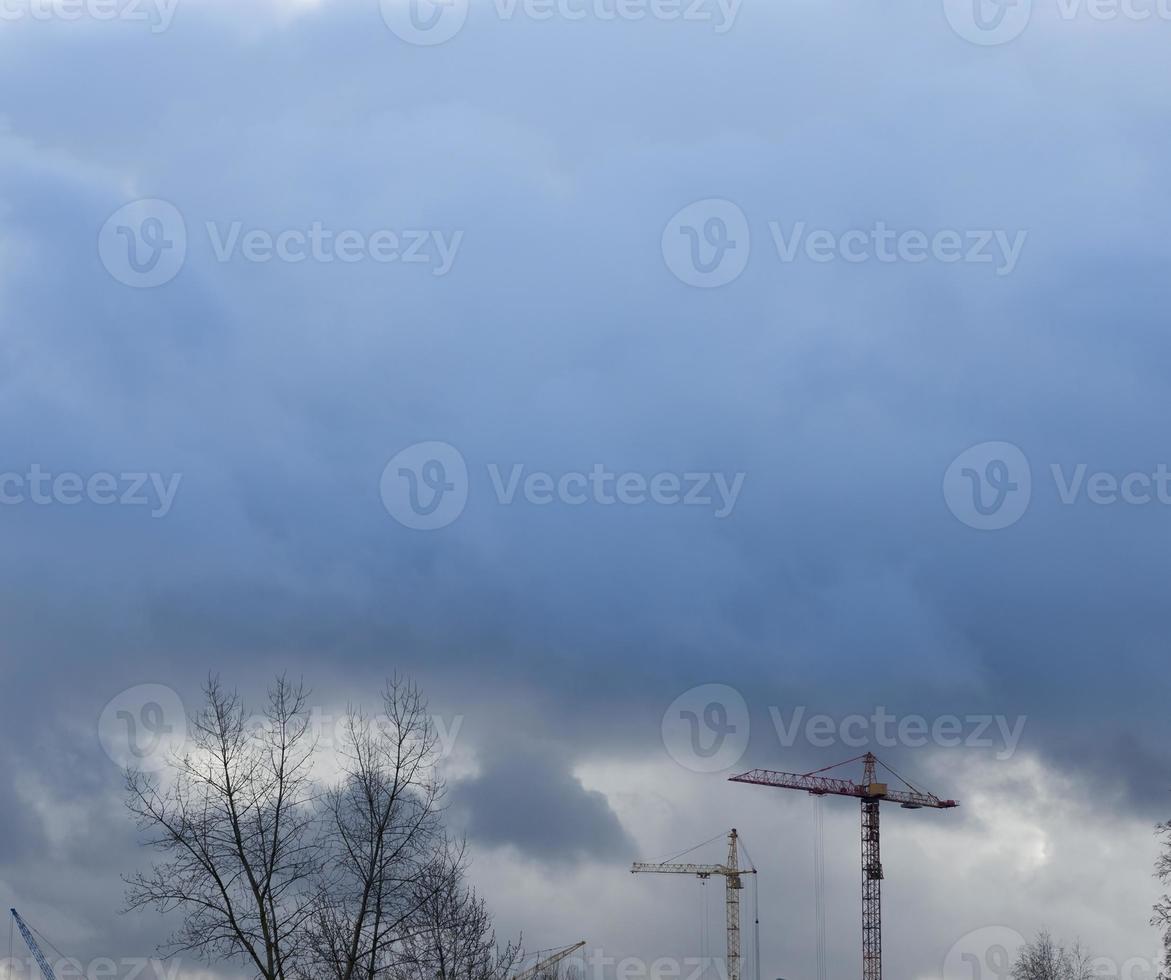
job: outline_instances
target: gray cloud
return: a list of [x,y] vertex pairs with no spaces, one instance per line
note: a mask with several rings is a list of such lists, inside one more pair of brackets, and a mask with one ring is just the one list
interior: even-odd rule
[[493,847],[509,846],[528,858],[563,864],[585,859],[622,863],[631,859],[634,852],[633,843],[602,793],[586,789],[567,767],[567,761],[535,744],[515,742],[495,748],[485,759],[477,776],[458,782],[453,788],[453,811],[458,825],[463,827],[473,845]]

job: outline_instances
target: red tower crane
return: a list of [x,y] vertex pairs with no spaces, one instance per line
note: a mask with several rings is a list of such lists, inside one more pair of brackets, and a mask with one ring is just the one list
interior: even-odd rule
[[[880,857],[879,808],[882,801],[896,802],[906,809],[934,808],[945,809],[959,806],[955,800],[944,800],[916,788],[869,753],[807,774],[798,774],[757,769],[731,778],[731,781],[806,791],[813,795],[838,795],[858,798],[861,803],[863,948],[863,980],[881,980],[882,968],[881,920],[881,884],[883,873]],[[824,777],[821,773],[859,760],[863,761],[863,781],[859,784],[846,779]],[[881,765],[905,785],[907,789],[891,789],[888,784],[877,780],[877,765]]]

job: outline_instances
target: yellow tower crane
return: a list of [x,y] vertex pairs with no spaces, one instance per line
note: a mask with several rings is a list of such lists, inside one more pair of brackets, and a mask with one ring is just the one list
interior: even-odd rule
[[727,980],[741,980],[740,892],[743,887],[741,877],[745,874],[757,874],[754,868],[740,868],[739,863],[737,830],[733,828],[727,836],[728,844],[728,855],[726,863],[721,865],[708,865],[670,862],[656,863],[634,863],[631,870],[633,874],[644,873],[690,874],[705,880],[713,876],[722,876],[725,880],[727,932]]

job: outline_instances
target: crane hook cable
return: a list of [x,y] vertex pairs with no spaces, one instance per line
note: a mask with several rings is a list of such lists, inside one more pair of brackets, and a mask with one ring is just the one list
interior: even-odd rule
[[663,860],[655,863],[660,864],[675,862],[678,858],[697,850],[719,839],[727,836],[727,832],[721,832],[708,840],[689,848]]

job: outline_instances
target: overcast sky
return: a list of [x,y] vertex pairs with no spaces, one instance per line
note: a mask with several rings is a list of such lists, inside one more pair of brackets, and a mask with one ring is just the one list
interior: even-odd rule
[[[1168,12],[1151,3],[717,0],[411,0],[0,0],[0,549],[1,748],[0,895],[75,957],[149,955],[169,924],[148,913],[120,915],[124,875],[148,860],[122,807],[114,719],[194,707],[209,670],[256,698],[275,671],[304,675],[323,714],[366,699],[396,669],[419,678],[448,734],[452,819],[471,841],[474,877],[506,933],[540,949],[579,940],[613,958],[699,955],[705,899],[713,952],[723,949],[719,884],[629,876],[630,860],[662,858],[738,826],[759,871],[763,979],[815,980],[813,799],[725,780],[752,766],[805,772],[872,750],[959,810],[884,811],[886,969],[891,977],[973,980],[961,956],[1044,926],[1122,964],[1156,955],[1153,824],[1169,816],[1167,581],[1171,518],[1168,394]],[[857,976],[860,953],[857,804],[824,800],[829,975]]]

